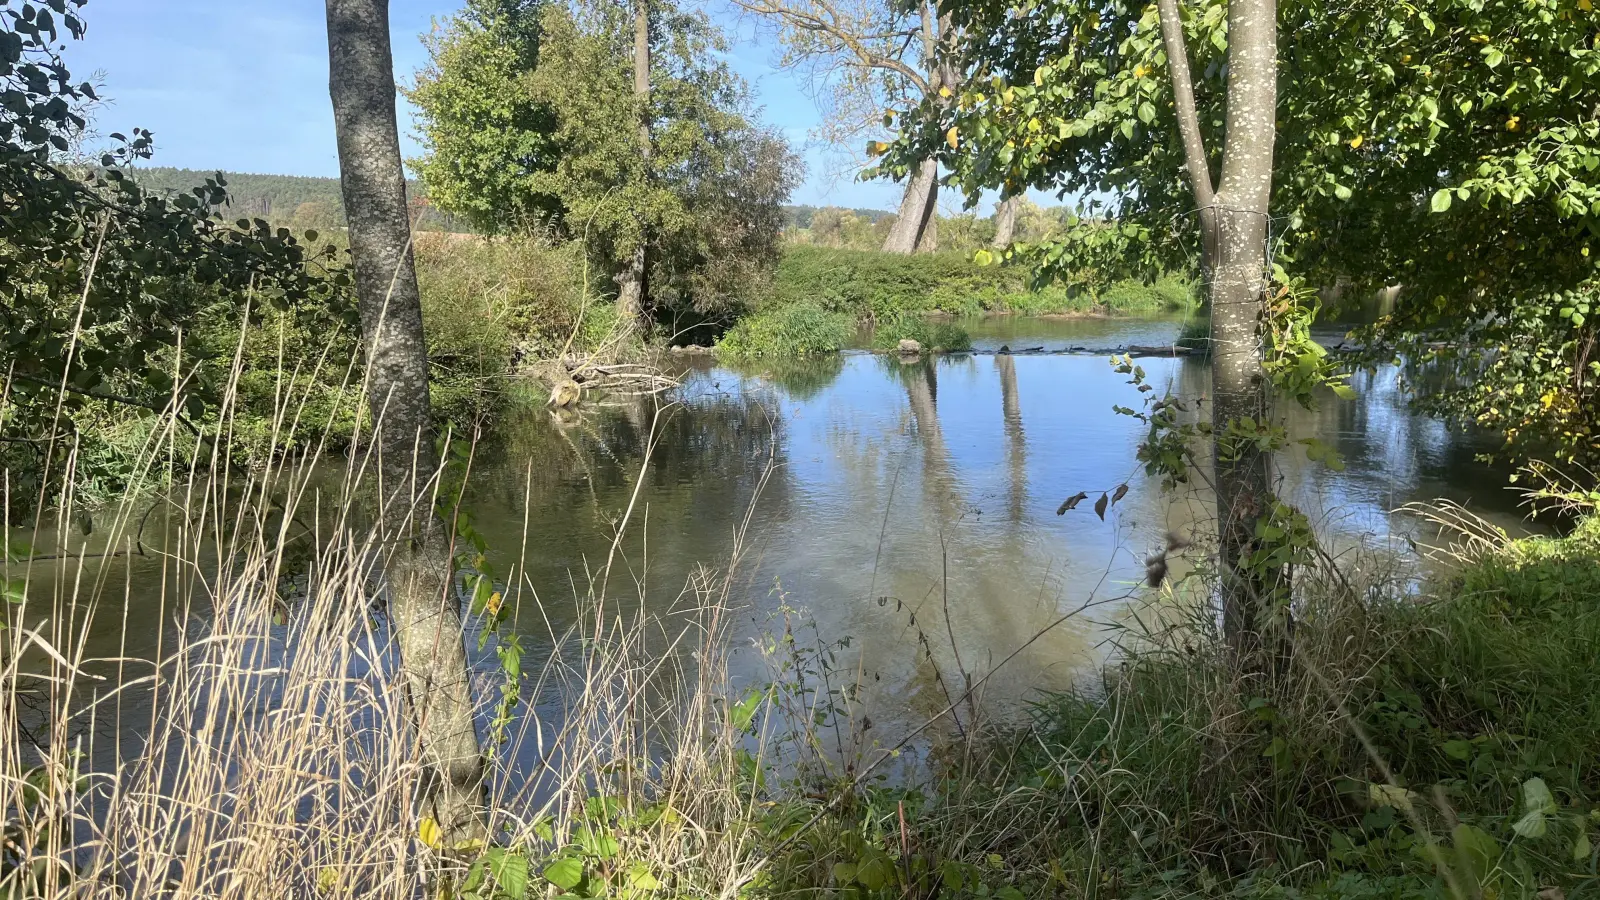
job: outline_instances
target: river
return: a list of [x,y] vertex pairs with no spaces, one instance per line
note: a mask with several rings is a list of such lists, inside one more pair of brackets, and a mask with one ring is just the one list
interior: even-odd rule
[[[982,680],[982,707],[992,716],[1016,715],[1037,691],[1068,688],[1094,672],[1117,642],[1184,598],[1184,590],[1145,588],[1146,559],[1169,539],[1202,533],[1213,509],[1203,485],[1166,493],[1133,458],[1144,428],[1113,406],[1140,406],[1141,397],[1103,356],[1055,353],[1065,348],[1168,344],[1183,324],[1174,319],[994,319],[968,323],[976,352],[909,363],[865,352],[733,369],[706,358],[674,358],[682,387],[656,400],[598,401],[570,419],[538,411],[481,448],[467,504],[519,606],[517,622],[535,671],[557,636],[582,617],[591,574],[615,557],[606,590],[612,616],[683,605],[685,586],[700,566],[723,570],[739,555],[727,598],[734,612],[735,677],[753,681],[765,676],[758,644],[787,628],[833,651],[832,665],[845,681],[857,683],[882,741],[906,732],[944,707],[963,670]],[[1416,576],[1424,569],[1413,543],[1426,529],[1400,507],[1411,501],[1451,498],[1514,532],[1526,527],[1503,473],[1475,461],[1483,441],[1408,410],[1396,368],[1355,374],[1355,399],[1324,397],[1317,411],[1283,408],[1293,438],[1318,436],[1343,455],[1342,472],[1287,452],[1280,461],[1284,495],[1308,513],[1331,551]],[[165,571],[159,558],[131,555],[52,569],[60,577],[111,588],[88,632],[91,656],[153,656],[164,616],[154,606]],[[1209,368],[1202,358],[1139,359],[1156,388],[1193,399],[1208,392]],[[1129,491],[1100,519],[1094,498],[1125,483]],[[1059,515],[1064,499],[1084,490],[1091,499]],[[543,715],[555,697],[528,697]],[[1190,563],[1174,559],[1175,578]]]

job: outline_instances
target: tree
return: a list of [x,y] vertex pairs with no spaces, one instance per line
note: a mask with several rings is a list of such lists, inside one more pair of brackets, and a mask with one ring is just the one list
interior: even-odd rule
[[[1600,200],[1600,129],[1592,118],[1600,99],[1600,67],[1587,0],[1451,0],[1422,7],[1362,0],[1336,7],[1293,1],[1281,9],[1285,77],[1278,105],[1272,204],[1274,259],[1288,276],[1315,285],[1348,284],[1347,294],[1404,284],[1393,312],[1365,340],[1384,359],[1397,349],[1428,368],[1453,373],[1420,398],[1430,410],[1501,431],[1512,460],[1547,458],[1593,468],[1600,463],[1600,361],[1595,360],[1595,203]],[[1158,77],[1168,57],[1155,4],[1053,0],[1025,8],[1008,0],[971,0],[946,6],[956,25],[951,48],[978,77],[946,107],[924,106],[903,122],[910,161],[932,146],[970,197],[984,189],[1037,189],[1088,198],[1086,214],[1048,240],[1014,247],[1010,257],[1064,279],[1105,270],[1148,277],[1192,263],[1203,251],[1195,229],[1173,228],[1196,210],[1171,80]],[[1192,93],[1203,144],[1214,150],[1227,115],[1231,9],[1220,0],[1196,0],[1180,11],[1192,67]],[[946,145],[954,127],[960,149]]]
[[[973,186],[1000,186],[1013,193],[1027,183],[1059,177],[1059,160],[1041,166],[1036,160],[1059,140],[1071,155],[1100,159],[1065,177],[1092,180],[1144,196],[1171,197],[1174,188],[1156,175],[1122,169],[1126,157],[1108,154],[1106,129],[1117,128],[1126,138],[1155,127],[1156,108],[1136,95],[1146,87],[1153,66],[1139,63],[1130,79],[1113,77],[1129,57],[1166,63],[1185,198],[1199,233],[1200,266],[1210,290],[1213,344],[1212,427],[1219,524],[1225,631],[1243,659],[1252,655],[1264,606],[1282,595],[1250,562],[1261,526],[1273,510],[1270,450],[1252,437],[1269,428],[1260,324],[1268,295],[1267,242],[1275,134],[1277,21],[1275,0],[1231,0],[1226,6],[1225,62],[1228,70],[1222,114],[1220,179],[1215,182],[1191,75],[1185,21],[1178,0],[1161,0],[1124,27],[1116,15],[1131,16],[1127,6],[1112,4],[1104,22],[1102,4],[1069,2],[1063,16],[1046,18],[1047,37],[1025,28],[1026,42],[1004,28],[1011,6],[954,6],[961,46],[947,51],[988,64],[991,73],[1007,61],[1017,67],[967,88],[954,104],[924,104],[904,121],[912,145],[890,163],[902,166],[939,138],[965,158],[951,161]],[[1052,62],[1041,64],[1028,53],[1051,53]],[[1060,83],[1051,77],[1065,68]]]
[[[772,22],[785,48],[782,65],[806,70],[829,110],[823,132],[836,144],[847,144],[885,125],[884,110],[914,102],[940,102],[957,87],[955,71],[940,61],[939,45],[948,38],[949,19],[940,18],[929,1],[907,6],[886,0],[734,0],[742,8]],[[907,253],[936,250],[938,163],[929,153],[896,175],[909,178],[894,225],[882,248],[887,252]],[[868,148],[876,153],[882,142],[871,142]]]
[[[485,231],[538,227],[559,239],[580,240],[610,275],[629,272],[639,248],[649,245],[645,276],[656,315],[724,315],[748,295],[749,278],[759,278],[775,261],[783,226],[782,204],[795,182],[799,164],[779,137],[752,124],[744,113],[747,89],[717,58],[724,41],[703,15],[683,12],[664,0],[649,5],[648,54],[635,53],[640,22],[635,5],[614,0],[542,5],[533,25],[520,18],[514,27],[492,10],[457,17],[432,41],[433,62],[411,95],[421,109],[427,156],[418,164],[435,202],[446,212],[468,216]],[[650,155],[642,154],[642,130],[616,127],[618,122],[641,122],[636,61],[648,55]],[[493,96],[481,95],[475,85],[485,58],[495,59]],[[470,138],[483,122],[495,122],[501,133],[478,144]],[[536,47],[496,47],[504,41],[537,41]],[[520,128],[542,128],[537,134],[518,135]],[[497,181],[487,173],[516,173]]]
[[373,445],[378,457],[380,525],[387,554],[384,565],[391,625],[399,649],[424,758],[439,783],[428,799],[431,815],[449,837],[470,833],[479,828],[484,764],[474,728],[470,679],[460,613],[454,593],[453,567],[442,524],[432,509],[432,481],[439,467],[430,421],[427,350],[413,259],[405,180],[399,146],[387,0],[327,0],[331,95],[337,135],[343,193],[366,358],[366,391],[374,428]]
[[[644,166],[644,178],[650,178],[650,162],[653,155],[651,100],[650,50],[651,46],[649,0],[633,0],[634,38],[632,55],[634,115],[637,121],[639,154]],[[641,225],[641,234],[623,271],[619,276],[619,303],[624,320],[648,328],[648,308],[647,255],[649,240],[648,225]]]
[[[7,473],[7,501],[18,512],[42,506],[66,485],[63,459],[95,435],[79,430],[79,423],[114,409],[125,415],[173,414],[197,441],[205,438],[202,416],[221,393],[223,375],[207,363],[192,337],[198,321],[209,314],[233,316],[258,305],[338,307],[340,284],[312,276],[307,263],[329,261],[261,220],[224,224],[213,212],[228,199],[226,179],[217,175],[174,195],[146,190],[130,176],[133,164],[150,157],[153,138],[147,131],[108,135],[115,148],[99,156],[96,167],[77,165],[73,152],[87,125],[84,110],[99,99],[91,83],[75,83],[59,55],[63,35],[83,37],[82,0],[47,0],[19,5],[0,2],[0,208],[0,345],[5,379],[0,426],[0,461]],[[78,478],[101,476],[80,453]]]

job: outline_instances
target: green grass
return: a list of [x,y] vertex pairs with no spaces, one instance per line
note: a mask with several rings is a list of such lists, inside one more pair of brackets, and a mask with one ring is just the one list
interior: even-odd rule
[[[1525,539],[1485,553],[1421,600],[1394,582],[1350,585],[1314,572],[1304,573],[1294,667],[1271,685],[1241,690],[1209,615],[1135,642],[1096,687],[1041,699],[1028,726],[997,731],[947,758],[933,780],[914,790],[876,788],[827,821],[776,866],[774,879],[789,892],[845,890],[843,897],[927,896],[933,883],[964,879],[990,896],[1063,897],[1499,898],[1591,895],[1600,885],[1595,851],[1600,835],[1600,520],[1589,519],[1570,537]],[[859,882],[869,865],[872,890]]]
[[1172,276],[1151,283],[1121,282],[1098,294],[1057,285],[1034,289],[1028,268],[976,265],[967,254],[957,252],[905,255],[800,245],[787,247],[776,272],[768,305],[813,301],[825,309],[863,320],[893,319],[911,313],[942,312],[954,315],[1009,313],[1028,315],[1104,313],[1149,314],[1193,308],[1194,301],[1189,283]]
[[846,346],[854,335],[854,326],[850,317],[807,302],[797,302],[768,309],[744,318],[725,334],[715,347],[719,352],[730,357],[754,358],[836,352]]
[[903,314],[892,319],[878,322],[874,329],[872,338],[873,346],[879,349],[890,350],[897,348],[902,340],[916,340],[925,351],[936,352],[963,351],[971,348],[970,336],[964,328],[952,322],[938,320],[915,314]]

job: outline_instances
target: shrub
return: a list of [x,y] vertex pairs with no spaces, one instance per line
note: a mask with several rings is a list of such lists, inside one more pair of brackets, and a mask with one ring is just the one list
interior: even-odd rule
[[1152,283],[1128,280],[1115,283],[1100,295],[1099,302],[1106,309],[1117,312],[1147,314],[1194,309],[1197,305],[1192,286],[1185,280],[1172,276],[1165,276]]
[[743,319],[732,329],[726,333],[716,346],[720,352],[732,357],[760,357],[835,352],[847,345],[854,335],[853,324],[848,316],[827,310],[813,303],[799,302],[774,307]]
[[971,349],[970,335],[961,327],[951,322],[935,320],[913,314],[903,314],[892,319],[878,323],[873,332],[873,345],[881,349],[895,349],[905,339],[915,340],[927,351],[957,351]]
[[978,266],[966,253],[952,252],[907,255],[800,245],[786,248],[771,289],[770,304],[810,301],[861,320],[893,319],[908,313],[943,312],[955,315],[975,315],[987,312],[1035,315],[1091,312],[1099,308],[1115,312],[1148,313],[1192,308],[1193,302],[1188,282],[1170,276],[1152,283],[1125,282],[1115,285],[1099,298],[1062,284],[1034,288],[1028,268],[1005,266]]

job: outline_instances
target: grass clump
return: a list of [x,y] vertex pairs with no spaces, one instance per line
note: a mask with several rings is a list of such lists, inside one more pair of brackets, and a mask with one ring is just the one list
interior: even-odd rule
[[752,358],[837,352],[848,344],[854,334],[854,327],[850,317],[809,302],[797,302],[773,307],[759,312],[742,320],[726,333],[715,347],[719,352],[730,357]]
[[916,340],[924,350],[934,352],[968,351],[972,345],[969,333],[958,324],[913,314],[904,314],[886,321],[880,321],[873,330],[872,343],[875,348],[889,350],[897,348],[902,340]]

